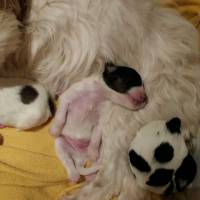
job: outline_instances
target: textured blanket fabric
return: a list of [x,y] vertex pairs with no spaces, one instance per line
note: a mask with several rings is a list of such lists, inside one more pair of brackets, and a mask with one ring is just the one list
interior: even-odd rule
[[65,170],[62,166],[60,162],[56,157],[54,150],[54,142],[52,137],[48,133],[48,129],[49,125],[47,124],[41,128],[28,132],[18,132],[14,129],[9,128],[1,129],[1,142],[3,139],[3,143],[0,147],[0,199],[5,200],[53,200],[64,193],[73,191],[80,186],[78,184],[74,185],[67,182],[67,174]]
[[[79,184],[74,185],[68,182],[67,181],[67,174],[60,162],[56,157],[54,150],[54,142],[52,137],[48,133],[49,122],[47,125],[29,132],[18,132],[14,129],[8,128],[0,129],[0,133],[3,137],[3,143],[0,147],[0,199],[5,200],[55,200],[64,193],[73,191],[79,187]],[[176,9],[184,16],[192,22],[200,32],[200,0],[161,0],[161,3],[166,6],[172,7]]]
[[200,33],[200,0],[159,0],[162,5],[174,8],[182,15],[187,19],[192,22],[199,31]]

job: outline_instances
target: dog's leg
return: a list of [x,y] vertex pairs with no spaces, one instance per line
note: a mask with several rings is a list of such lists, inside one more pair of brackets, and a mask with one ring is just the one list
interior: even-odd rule
[[85,176],[90,175],[95,173],[100,169],[100,165],[97,163],[93,164],[91,167],[87,168],[86,168],[78,166],[77,165],[77,169],[80,174]]
[[60,135],[61,135],[62,131],[63,128],[67,119],[67,118],[69,103],[68,103],[64,101],[60,101],[60,104],[56,112],[55,117],[53,124],[50,129],[49,132],[50,130],[51,135],[52,135],[56,137]]
[[0,22],[1,26],[0,37],[0,53],[1,51],[0,58],[0,68],[4,61],[5,61],[7,56],[16,51],[20,43],[20,39],[21,33],[19,29],[19,25],[20,25],[19,21],[16,19],[15,15],[10,12],[8,12],[1,10],[0,13]]
[[75,167],[74,163],[70,155],[70,150],[67,143],[66,143],[62,137],[58,137],[55,141],[55,147],[57,155],[63,164],[64,166],[67,170],[69,179],[73,182],[76,183],[80,178],[80,176],[76,168]]
[[91,159],[93,161],[97,161],[99,157],[101,141],[102,137],[102,134],[100,126],[98,125],[95,129],[91,138],[91,139],[88,149],[88,153],[89,159]]

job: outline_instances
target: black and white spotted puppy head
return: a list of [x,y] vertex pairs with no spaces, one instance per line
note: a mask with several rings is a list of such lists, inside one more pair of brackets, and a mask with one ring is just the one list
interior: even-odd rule
[[[111,89],[109,92],[110,92],[110,97],[114,102],[124,106],[133,110],[137,110],[145,106],[147,102],[147,97],[142,79],[139,73],[134,69],[130,67],[126,66],[119,66],[115,65],[112,63],[106,63],[105,65],[105,69],[103,73],[103,79],[107,87]],[[112,98],[113,91],[115,91],[115,93]]]
[[181,120],[178,118],[173,118],[167,122],[163,121],[153,121],[144,126],[137,134],[131,144],[129,151],[129,158],[131,169],[134,175],[139,186],[152,192],[159,194],[169,195],[177,191],[181,191],[185,189],[193,180],[195,178],[197,169],[196,164],[193,158],[189,153],[183,137],[181,133]]
[[[21,103],[25,105],[30,105],[30,106],[34,103],[38,101],[38,105],[39,104],[42,106],[40,107],[44,107],[51,112],[49,112],[49,116],[51,115],[52,117],[55,113],[55,106],[53,101],[50,95],[48,95],[47,91],[40,85],[39,84],[35,84],[35,86],[33,85],[27,85],[21,86],[19,94]],[[45,98],[47,98],[46,102],[45,103]]]

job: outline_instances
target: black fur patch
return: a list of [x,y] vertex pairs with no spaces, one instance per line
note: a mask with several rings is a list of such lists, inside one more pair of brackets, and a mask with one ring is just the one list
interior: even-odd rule
[[33,87],[29,85],[27,85],[23,87],[22,88],[20,92],[20,94],[21,102],[25,104],[29,104],[35,101],[39,94],[38,94],[37,90]]
[[147,162],[139,155],[133,150],[132,149],[129,153],[129,157],[131,165],[132,165],[137,169],[142,172],[150,172],[151,170],[151,168]]
[[55,105],[51,97],[48,98],[48,103],[50,111],[52,115],[53,117],[55,113]]
[[154,156],[157,161],[161,163],[165,163],[168,162],[172,160],[174,156],[174,150],[172,146],[168,143],[167,142],[165,143],[160,144],[160,146],[158,146],[155,150]]
[[153,186],[158,187],[167,185],[172,179],[174,171],[175,170],[161,169],[157,169],[150,177],[146,184],[150,186]]
[[141,77],[133,68],[122,66],[115,66],[115,65],[111,63],[107,63],[106,65],[105,63],[105,69],[103,73],[103,78],[108,87],[120,93],[126,93],[130,89],[133,87],[142,86],[142,82]]
[[177,190],[180,191],[184,190],[194,179],[196,175],[197,171],[197,166],[195,161],[192,156],[188,154],[186,158],[183,161],[181,165],[178,169],[175,174],[175,178],[176,186]]
[[169,186],[168,186],[164,193],[165,196],[168,196],[174,193],[175,186],[172,180]]
[[172,119],[166,123],[166,125],[168,129],[172,134],[177,133],[181,133],[180,129],[181,127],[181,120],[178,118],[174,118]]

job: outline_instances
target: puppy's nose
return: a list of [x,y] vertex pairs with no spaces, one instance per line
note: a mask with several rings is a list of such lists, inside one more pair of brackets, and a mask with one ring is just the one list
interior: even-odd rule
[[147,101],[147,96],[145,92],[144,88],[139,88],[134,90],[133,90],[129,93],[133,102],[138,105],[139,104],[141,104]]
[[147,97],[145,93],[140,92],[140,93],[136,95],[133,99],[134,100],[138,103],[142,103],[146,101]]

